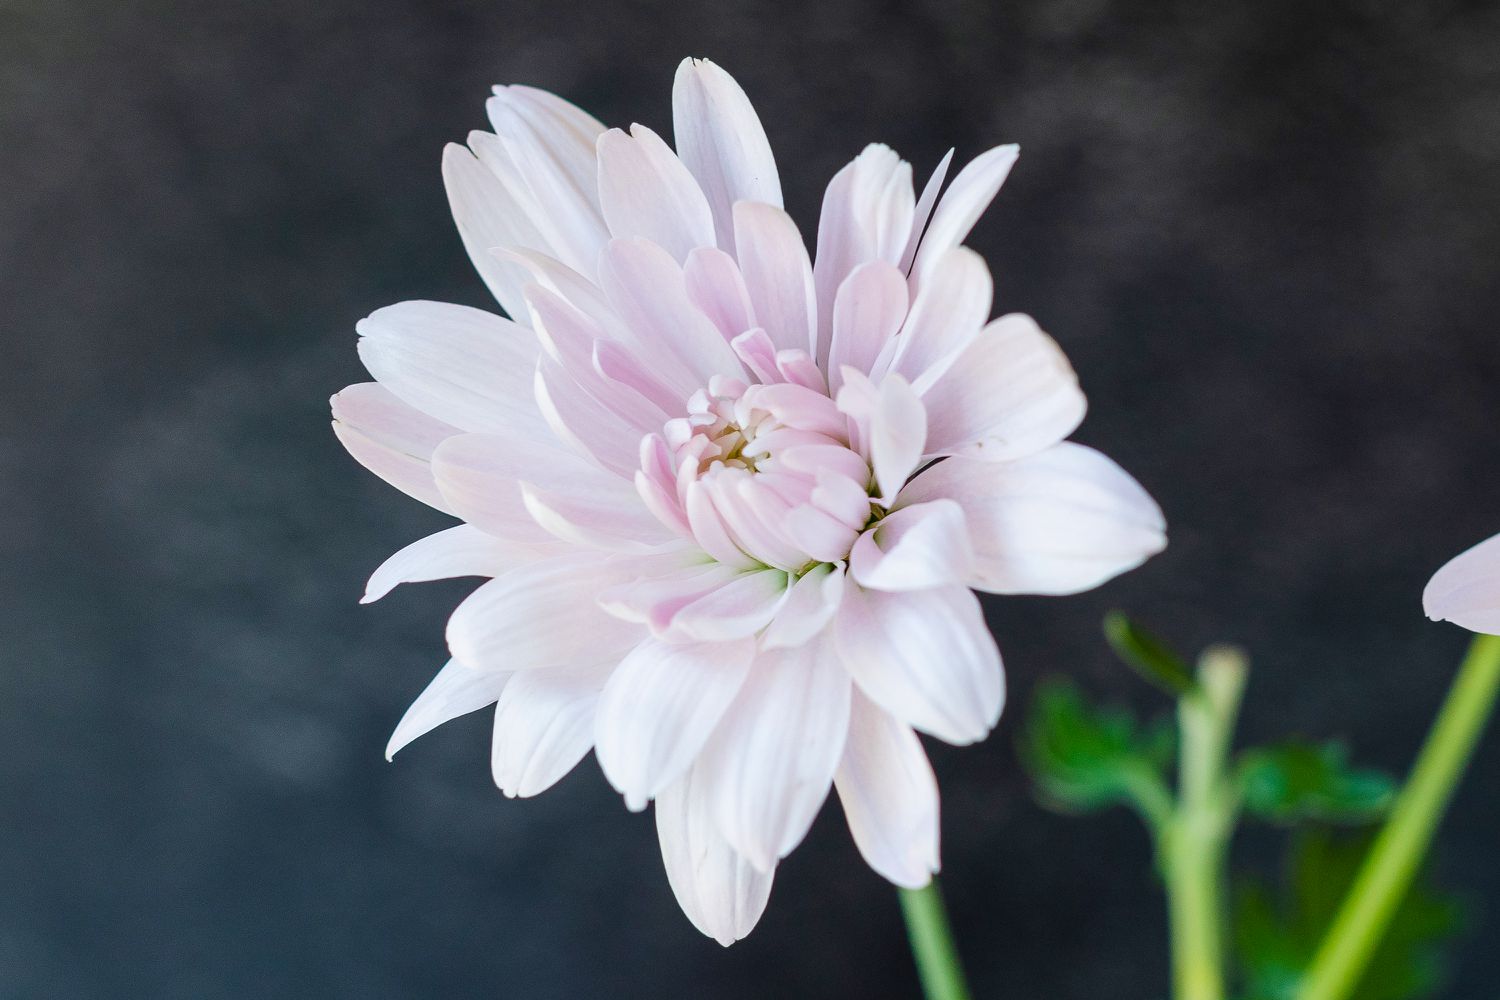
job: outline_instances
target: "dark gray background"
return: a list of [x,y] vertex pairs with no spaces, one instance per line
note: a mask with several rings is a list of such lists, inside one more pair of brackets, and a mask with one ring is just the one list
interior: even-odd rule
[[[833,809],[783,868],[769,911],[752,938],[726,952],[693,932],[670,898],[649,818],[627,814],[590,763],[537,801],[507,802],[489,783],[485,716],[448,725],[385,765],[384,738],[442,660],[441,627],[464,584],[406,588],[371,609],[356,605],[365,574],[394,548],[446,522],[355,467],[328,432],[327,395],[360,379],[352,324],[373,308],[409,297],[487,303],[450,224],[438,170],[441,145],[481,126],[489,84],[526,81],[561,92],[610,122],[668,125],[671,74],[682,55],[712,56],[740,78],[768,123],[793,213],[810,231],[823,183],[868,140],[887,140],[926,172],[949,143],[965,158],[998,141],[1020,141],[1022,161],[972,241],[992,261],[1001,308],[1033,312],[1070,352],[1094,408],[1078,437],[1113,454],[1158,496],[1173,526],[1169,551],[1138,573],[1079,599],[996,601],[991,610],[1013,683],[1012,709],[984,747],[932,751],[944,790],[945,874],[961,941],[980,997],[1152,999],[1165,993],[1165,932],[1144,838],[1127,815],[1082,822],[1045,814],[1031,802],[1012,748],[1026,694],[1041,675],[1066,671],[1110,696],[1155,704],[1103,651],[1096,625],[1105,608],[1123,605],[1187,648],[1230,638],[1255,655],[1246,736],[1347,734],[1365,759],[1399,769],[1409,760],[1466,639],[1421,617],[1420,587],[1443,559],[1500,528],[1495,469],[1500,466],[1500,20],[1493,6],[1406,2],[1146,5],[1093,0],[606,4],[578,0],[406,3],[7,0],[0,11],[0,607],[0,989],[5,997],[912,997],[915,987],[892,891],[860,863]],[[1441,838],[1442,871],[1481,908],[1500,900],[1500,738],[1490,739]],[[1448,997],[1489,998],[1500,969],[1493,921],[1470,934]]]

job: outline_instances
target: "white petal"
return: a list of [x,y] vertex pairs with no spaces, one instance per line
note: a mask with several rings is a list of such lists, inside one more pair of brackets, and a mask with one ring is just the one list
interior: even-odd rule
[[456,608],[447,625],[448,644],[455,657],[476,670],[519,670],[560,667],[596,662],[615,654],[616,660],[645,637],[645,628],[612,617],[596,605],[596,596],[605,588],[633,577],[627,560],[602,561],[597,553],[587,552],[558,557],[507,571],[479,588]]
[[598,708],[595,731],[598,761],[608,781],[625,796],[627,807],[637,812],[688,769],[744,683],[756,650],[753,641],[698,643],[666,643],[653,638],[642,642],[623,659],[605,686]]
[[962,169],[942,197],[920,242],[912,271],[913,284],[918,286],[927,280],[927,273],[945,252],[961,244],[996,195],[1019,155],[1019,147],[1012,144],[993,148],[973,160]]
[[725,252],[716,248],[697,248],[689,254],[684,266],[684,276],[688,297],[720,331],[730,341],[755,326],[749,294],[735,259]]
[[520,322],[526,315],[522,286],[527,278],[525,272],[513,263],[499,258],[490,252],[497,247],[520,246],[550,250],[529,222],[525,212],[498,177],[467,148],[451,142],[444,150],[442,172],[451,210],[464,245],[475,268],[507,314]]
[[713,214],[695,178],[656,133],[642,125],[633,125],[629,134],[615,128],[604,132],[598,142],[600,201],[611,235],[617,238],[643,238],[667,250],[679,263],[696,247],[716,245]]
[[966,583],[971,571],[970,540],[962,508],[952,501],[935,500],[896,510],[861,535],[854,545],[850,557],[850,573],[865,588],[890,591],[904,591]]
[[858,266],[839,287],[833,309],[832,332],[828,366],[830,384],[835,391],[842,383],[841,368],[846,365],[866,374],[870,373],[883,348],[894,338],[907,318],[908,288],[904,274],[886,261],[873,261]]
[[776,164],[764,130],[747,96],[730,75],[709,60],[685,59],[678,67],[673,89],[673,124],[677,154],[698,181],[711,207],[720,247],[734,253],[732,207],[738,201],[753,201],[781,207],[782,195]]
[[470,525],[463,524],[420,539],[395,553],[377,568],[370,578],[360,603],[371,603],[383,597],[400,584],[472,576],[494,577],[517,565],[560,553],[562,547],[550,545],[529,545],[503,541]]
[[700,757],[701,774],[711,786],[719,829],[732,846],[762,872],[767,872],[801,842],[826,797],[844,746],[848,723],[850,686],[848,676],[820,639],[795,649],[763,651],[757,656],[749,678]]
[[698,930],[726,947],[749,934],[764,911],[772,885],[773,871],[760,872],[733,849],[719,832],[713,815],[711,791],[695,769],[661,793],[656,802],[656,823],[669,882],[685,914]]
[[962,506],[974,546],[973,572],[968,585],[990,592],[1060,595],[1087,591],[1138,565],[1165,547],[1165,522],[1158,506],[1138,483],[1106,456],[1078,444],[1064,443],[1027,458],[1001,464],[949,458],[924,471],[902,493],[899,504],[947,497]]
[[599,694],[608,675],[610,664],[589,664],[582,667],[543,671],[528,671],[510,677],[497,702],[492,745],[492,772],[496,785],[509,797],[530,797],[548,789],[570,771],[592,748],[595,710]]
[[755,202],[739,202],[733,209],[738,261],[753,307],[755,324],[766,330],[778,350],[791,349],[814,350],[816,335],[816,302],[811,264],[802,238],[790,216],[779,207]]
[[857,586],[848,588],[832,631],[844,665],[862,691],[876,703],[912,727],[959,746],[983,739],[998,721],[1004,699],[1004,682],[999,653],[987,628],[977,599],[967,588],[957,586],[898,593],[866,590]]
[[893,498],[920,463],[927,435],[927,414],[922,402],[905,380],[898,375],[890,375],[880,383],[877,404],[870,423],[870,457],[877,484],[885,498]]
[[890,370],[902,374],[920,395],[953,363],[965,346],[979,334],[989,318],[994,284],[981,256],[960,246],[951,250],[940,260],[912,303],[910,314],[898,337],[892,342],[895,348]]
[[433,453],[443,441],[460,433],[458,429],[425,414],[403,402],[378,383],[361,383],[346,388],[330,399],[334,431],[339,440],[360,464],[399,490],[441,511],[450,512],[449,505],[437,487],[431,465]]
[[512,445],[521,443],[492,435],[465,434],[448,437],[432,454],[432,473],[448,509],[466,521],[493,535],[513,542],[536,543],[548,541],[553,537],[536,522],[526,510],[517,476],[522,470],[531,471],[536,467],[528,464],[529,451],[512,454]]
[[476,671],[450,660],[412,704],[399,722],[388,743],[385,753],[388,760],[410,743],[443,723],[478,710],[496,702],[508,680],[510,674]]
[[673,538],[672,533],[643,506],[633,485],[622,480],[606,489],[571,492],[547,491],[525,481],[519,484],[525,508],[535,522],[555,537],[578,546],[613,551],[640,551],[664,544]]
[[843,596],[845,579],[842,565],[821,564],[802,575],[791,587],[786,601],[762,636],[761,643],[764,648],[771,649],[801,646],[817,635],[833,620]]
[[1056,444],[1076,428],[1086,411],[1086,402],[1069,363],[1059,347],[1027,316],[1013,313],[989,323],[923,395],[928,421],[926,453],[930,456],[952,454],[993,461],[1012,460]]
[[835,782],[851,833],[863,857],[875,871],[898,886],[915,889],[926,885],[939,869],[939,796],[935,775],[915,733],[856,691],[851,706],[849,738]]
[[741,574],[683,607],[672,617],[668,630],[668,636],[678,641],[727,642],[752,635],[769,624],[786,598],[788,587],[787,573],[773,569],[755,572]]
[[543,428],[532,394],[532,372],[538,351],[535,337],[529,330],[499,316],[463,305],[411,300],[378,310],[357,324],[360,357],[373,376],[405,402],[453,426],[472,431],[537,433]]
[[1471,631],[1489,634],[1500,634],[1500,535],[1480,543],[1451,560],[1434,575],[1424,591],[1423,602],[1426,613],[1432,620],[1447,620]]
[[715,561],[704,561],[700,552],[696,557],[689,548],[681,553],[679,565],[673,560],[658,573],[634,578],[601,591],[596,599],[601,607],[610,614],[623,620],[647,625],[658,634],[665,633],[673,617],[681,609],[737,577],[739,570]]
[[955,152],[954,148],[950,148],[933,171],[916,204],[910,236],[898,266],[903,275],[909,274],[922,236],[925,231]]

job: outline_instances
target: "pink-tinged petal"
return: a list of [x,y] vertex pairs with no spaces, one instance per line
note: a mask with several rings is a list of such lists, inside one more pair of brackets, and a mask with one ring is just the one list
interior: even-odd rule
[[817,485],[811,493],[812,503],[852,529],[863,529],[869,520],[871,512],[871,501],[867,491],[869,475],[868,468],[864,469],[861,478],[857,480],[835,471],[831,467],[819,470],[816,475]]
[[684,507],[694,538],[703,549],[717,561],[726,565],[744,568],[752,567],[756,563],[731,535],[710,494],[703,481],[696,480],[688,484],[685,494]]
[[[608,393],[611,403],[605,404],[570,377],[562,367],[550,357],[543,357],[537,366],[534,385],[536,406],[549,430],[574,453],[588,456],[605,469],[623,478],[632,479],[635,473],[635,457],[645,430],[637,421],[643,421],[656,408],[643,399],[631,398],[627,391]],[[631,416],[623,416],[620,410],[630,410]]]
[[606,684],[598,708],[594,736],[598,761],[607,779],[625,798],[627,807],[636,812],[686,772],[746,680],[756,650],[752,640],[723,643],[665,643],[653,638],[642,642],[623,659]]
[[587,112],[570,102],[548,91],[525,85],[498,85],[493,88],[494,97],[504,99],[525,115],[532,126],[554,151],[558,168],[570,172],[578,185],[586,187],[593,181],[596,171],[594,144],[599,134],[605,130],[605,126]]
[[657,634],[666,633],[673,617],[681,609],[738,577],[741,570],[715,561],[704,562],[700,552],[697,559],[684,553],[681,564],[670,564],[661,571],[638,577],[602,590],[598,596],[598,603],[606,612],[622,620],[646,625]]
[[775,616],[786,599],[788,588],[787,573],[776,570],[761,570],[740,575],[683,607],[671,619],[667,635],[674,641],[728,643],[754,634],[767,626]]
[[387,389],[377,383],[361,383],[346,388],[330,398],[334,432],[342,444],[361,465],[404,493],[443,512],[452,512],[437,486],[431,465],[433,453],[443,441],[460,433],[458,429],[420,412],[397,398]]
[[971,545],[963,510],[957,503],[947,500],[934,500],[897,509],[859,537],[852,548],[849,561],[851,575],[862,586],[873,590],[904,591],[965,584],[971,574]]
[[872,260],[882,260],[894,265],[900,261],[910,235],[914,210],[911,167],[887,147],[873,143],[831,180],[826,191],[820,216],[814,272],[819,314],[816,358],[823,364],[828,360],[833,308],[838,288],[856,267]]
[[776,348],[768,333],[760,327],[753,327],[734,337],[731,342],[732,347],[743,364],[761,383],[769,384],[781,381],[776,359]]
[[[594,276],[597,266],[597,255],[587,268],[588,276],[544,253],[523,247],[497,247],[492,253],[497,258],[514,264],[525,271],[529,279],[524,287],[534,285],[544,289],[559,301],[586,318],[591,340],[601,337],[625,338],[626,334],[602,290],[595,283]],[[557,354],[548,343],[545,331],[537,330],[544,348]],[[527,295],[527,304],[534,310],[531,295]]]
[[755,326],[749,294],[735,259],[723,250],[705,247],[692,250],[684,265],[684,277],[688,297],[718,329],[728,341]]
[[444,150],[442,172],[451,210],[465,248],[478,273],[507,314],[520,322],[527,314],[521,289],[525,281],[525,272],[513,263],[499,258],[491,252],[495,247],[521,246],[550,251],[529,221],[527,215],[498,177],[467,148],[451,142]]
[[906,321],[908,305],[908,286],[904,273],[885,261],[872,261],[856,267],[839,287],[833,309],[831,342],[828,366],[830,381],[835,390],[842,384],[841,368],[845,365],[867,374],[872,372],[877,359]]
[[492,775],[496,784],[507,797],[530,797],[545,791],[572,770],[592,747],[596,707],[601,691],[614,664],[609,662],[543,671],[529,671],[511,676],[497,702],[491,752]]
[[515,566],[562,553],[562,546],[549,543],[530,545],[503,541],[465,523],[418,540],[398,551],[378,567],[370,578],[360,603],[367,604],[379,600],[400,584],[472,576],[493,577]]
[[937,201],[938,196],[956,150],[950,148],[933,171],[916,204],[910,236],[898,266],[903,275],[909,274],[921,239]]
[[468,431],[501,432],[516,430],[534,433],[543,429],[532,395],[530,372],[538,355],[536,339],[531,331],[497,315],[465,306],[425,301],[410,301],[379,309],[357,324],[359,354],[367,369],[398,398],[442,421]]
[[749,934],[765,909],[772,886],[773,871],[760,872],[730,846],[718,830],[713,813],[712,789],[695,768],[661,793],[656,799],[656,822],[668,880],[683,911],[699,931],[726,947]]
[[924,887],[939,869],[939,797],[935,775],[915,733],[855,690],[851,707],[849,737],[835,783],[854,841],[870,867],[896,885],[911,889]]
[[864,695],[908,725],[952,744],[963,745],[982,740],[997,723],[1004,700],[1004,681],[999,652],[985,624],[978,600],[967,588],[955,586],[891,594],[852,586],[847,589],[832,631],[842,662]]
[[613,653],[617,659],[647,635],[644,627],[616,619],[597,606],[596,597],[603,589],[633,577],[626,560],[602,561],[597,553],[588,552],[554,558],[509,570],[480,587],[456,608],[447,625],[447,640],[454,657],[474,669],[493,671],[544,669],[599,662]]
[[612,237],[620,238],[642,238],[658,245],[680,263],[696,247],[716,245],[712,211],[697,181],[662,139],[653,131],[639,124],[632,126],[629,134],[619,129],[608,130],[598,139],[599,186],[601,206]]
[[[815,477],[821,483],[825,476],[846,480],[853,485],[854,491],[864,496],[865,508],[857,523],[862,526],[868,515],[868,499],[863,486],[869,482],[871,473],[868,466],[860,456],[846,448],[835,445],[799,445],[782,451],[775,458],[786,469]],[[826,507],[830,513],[842,514],[843,508]]]
[[1424,590],[1423,602],[1426,615],[1436,621],[1446,620],[1474,632],[1500,635],[1500,535],[1480,543],[1451,560],[1434,575]]
[[[490,435],[467,434],[448,437],[432,454],[432,473],[448,509],[464,520],[497,537],[515,542],[531,543],[548,541],[553,537],[534,520],[526,509],[517,477],[522,473],[538,471],[541,466],[532,464],[567,454],[541,447],[534,441],[514,441]],[[556,465],[568,469],[565,458],[558,458]],[[596,470],[600,480],[607,480],[607,474]]]
[[811,559],[826,562],[836,562],[846,558],[857,535],[858,531],[817,507],[805,504],[794,508],[787,513],[782,524],[784,534],[802,552]]
[[896,340],[890,370],[904,376],[920,395],[951,366],[967,344],[974,340],[988,321],[992,302],[993,282],[981,256],[966,248],[958,247],[947,252],[933,270],[912,304],[910,315]]
[[410,706],[396,727],[388,743],[385,753],[387,761],[413,741],[446,722],[494,704],[499,697],[510,676],[504,672],[494,673],[471,670],[455,661],[449,661]]
[[620,480],[609,489],[576,493],[549,491],[525,482],[519,484],[525,509],[536,523],[558,539],[583,547],[612,551],[630,552],[651,549],[672,540],[672,534],[641,503],[632,483]]
[[[806,556],[788,538],[785,531],[785,518],[788,507],[773,491],[755,481],[757,477],[741,469],[716,466],[707,477],[698,481],[711,500],[713,511],[736,547],[768,566],[786,570],[798,568],[807,561]],[[689,516],[693,521],[694,512],[690,495]]]
[[991,461],[1008,461],[1035,453],[1062,440],[1079,425],[1087,408],[1073,371],[1060,347],[1026,315],[1010,314],[989,323],[923,396],[928,421],[927,456],[954,455]]
[[776,353],[776,369],[782,379],[790,383],[804,387],[820,394],[826,395],[828,391],[828,382],[808,351],[800,349],[783,349]]
[[885,498],[893,498],[918,466],[925,447],[927,436],[927,414],[922,402],[900,375],[889,375],[879,385],[876,407],[870,421],[870,460],[878,487]]
[[[741,371],[737,356],[715,326],[688,298],[682,270],[666,252],[654,244],[636,240],[612,240],[600,260],[601,285],[622,319],[642,344],[651,345],[651,364],[671,364],[688,373],[693,385],[688,394],[706,384],[712,376],[732,375]],[[673,387],[687,385],[669,370]]]
[[1165,523],[1160,509],[1140,485],[1111,460],[1093,449],[1065,442],[1033,456],[1004,464],[949,458],[924,471],[901,493],[900,505],[948,497],[962,506],[973,543],[973,572],[968,585],[988,592],[1060,595],[1087,591],[1138,565],[1165,547]]
[[992,201],[1014,165],[1019,154],[1019,147],[1012,144],[993,148],[977,157],[963,168],[938,203],[917,250],[911,276],[915,288],[926,281],[930,270],[948,250],[961,244]]
[[820,639],[797,648],[759,652],[746,682],[699,758],[699,765],[713,792],[718,829],[733,847],[763,873],[798,846],[826,797],[845,744],[850,702],[850,679]]
[[746,95],[729,74],[708,60],[685,59],[679,66],[674,83],[673,100],[674,137],[678,155],[697,180],[711,207],[720,247],[732,253],[735,249],[732,209],[736,202],[750,201],[782,206],[782,193],[774,157],[760,121]]
[[766,330],[778,349],[816,349],[816,302],[812,269],[805,245],[795,224],[786,212],[774,205],[745,201],[734,205],[733,212],[738,264],[752,303],[755,324]]
[[844,590],[845,577],[842,564],[823,564],[813,568],[799,578],[791,587],[786,600],[760,639],[762,647],[767,649],[790,648],[804,645],[820,633],[833,619],[841,602]]

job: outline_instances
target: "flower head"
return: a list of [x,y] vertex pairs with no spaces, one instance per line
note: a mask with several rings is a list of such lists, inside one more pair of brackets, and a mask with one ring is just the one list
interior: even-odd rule
[[1500,635],[1500,536],[1495,536],[1474,546],[1452,559],[1436,572],[1424,590],[1423,601],[1426,614],[1434,621],[1449,621],[1473,632]]
[[1005,699],[1000,657],[973,592],[1065,594],[1093,588],[1164,546],[1162,514],[1142,489],[1103,454],[1063,441],[1084,416],[1085,402],[1061,349],[1025,315],[991,317],[992,283],[983,259],[961,244],[1017,160],[1014,145],[979,155],[943,190],[950,153],[917,197],[910,166],[885,146],[871,145],[829,183],[813,256],[782,204],[779,177],[766,136],[743,91],[713,63],[683,62],[674,88],[675,151],[649,128],[607,129],[568,102],[528,87],[498,87],[487,108],[494,128],[446,150],[442,169],[459,231],[479,272],[511,319],[458,305],[411,301],[379,310],[359,324],[361,357],[376,379],[333,397],[334,428],[355,458],[396,487],[464,522],[402,549],[373,574],[366,601],[403,582],[469,575],[491,577],[454,611],[446,633],[452,658],[400,722],[387,753],[454,717],[494,703],[493,776],[507,795],[536,795],[568,772],[590,749],[632,810],[653,801],[668,877],[686,913],[701,930],[726,944],[747,934],[764,908],[777,862],[798,844],[833,786],[859,848],[874,869],[900,886],[922,886],[938,868],[938,791],[916,732],[961,745],[986,737]]

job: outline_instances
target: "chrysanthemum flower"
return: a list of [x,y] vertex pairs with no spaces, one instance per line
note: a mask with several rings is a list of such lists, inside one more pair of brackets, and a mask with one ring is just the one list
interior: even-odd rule
[[1423,602],[1428,617],[1436,621],[1449,621],[1473,632],[1500,635],[1500,536],[1496,536],[1474,546],[1452,559],[1434,574],[1424,591]]
[[992,281],[982,258],[961,244],[1017,160],[1016,146],[998,146],[969,163],[940,195],[951,152],[917,197],[910,166],[884,145],[870,145],[829,183],[812,255],[783,207],[778,172],[761,123],[737,83],[709,61],[684,61],[675,77],[673,148],[646,126],[610,130],[559,97],[523,86],[497,87],[487,106],[493,129],[446,148],[442,170],[457,226],[474,264],[510,319],[466,306],[414,301],[383,308],[358,325],[360,355],[377,382],[353,385],[332,398],[335,431],[353,456],[387,482],[464,523],[407,546],[374,572],[366,602],[404,582],[473,575],[491,577],[454,611],[446,633],[451,659],[398,724],[387,754],[451,718],[494,704],[493,777],[507,795],[531,796],[551,786],[593,748],[606,777],[636,811],[653,801],[669,882],[693,924],[725,945],[745,936],[764,910],[776,864],[798,844],[834,786],[858,847],[873,869],[900,886],[921,887],[938,868],[938,789],[917,732],[959,745],[982,740],[997,722],[1005,695],[1000,657],[973,592],[1067,594],[1094,587],[1163,548],[1163,517],[1140,486],[1100,452],[1062,441],[1082,419],[1086,402],[1059,347],[1024,314],[991,319]]

